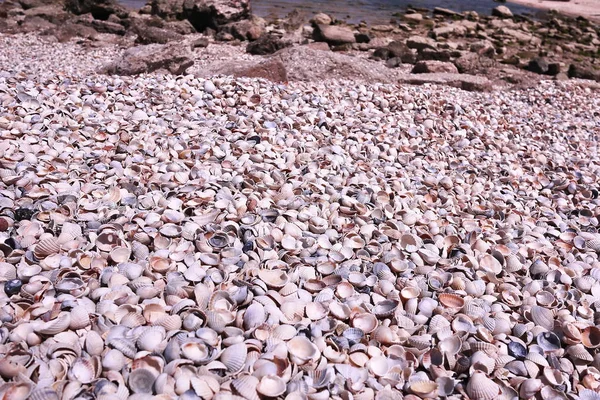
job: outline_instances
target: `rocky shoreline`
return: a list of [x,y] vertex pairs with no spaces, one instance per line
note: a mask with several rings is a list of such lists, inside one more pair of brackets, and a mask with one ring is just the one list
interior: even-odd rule
[[[496,6],[492,16],[481,16],[473,12],[458,13],[448,9],[408,10],[398,23],[386,25],[347,25],[324,14],[307,16],[297,11],[290,13],[287,18],[269,21],[251,15],[248,1],[204,1],[193,2],[153,0],[139,11],[128,10],[110,0],[98,1],[70,0],[65,3],[48,0],[12,0],[0,4],[0,30],[8,34],[34,32],[64,42],[80,36],[85,46],[100,46],[112,43],[128,49],[124,59],[116,61],[97,72],[124,74],[133,74],[161,69],[180,74],[193,65],[194,49],[204,48],[210,44],[225,44],[242,47],[249,55],[262,56],[240,66],[214,65],[209,68],[210,72],[244,74],[246,69],[252,74],[275,80],[286,80],[288,76],[280,60],[297,57],[298,53],[334,65],[347,65],[344,75],[351,79],[353,60],[374,60],[370,67],[378,71],[383,66],[391,70],[382,74],[390,78],[399,76],[400,82],[444,82],[466,88],[487,89],[493,86],[530,85],[542,79],[561,79],[577,78],[600,81],[599,25],[582,17],[575,18],[552,13],[542,22],[515,15],[505,6]],[[99,41],[99,33],[107,34]]]

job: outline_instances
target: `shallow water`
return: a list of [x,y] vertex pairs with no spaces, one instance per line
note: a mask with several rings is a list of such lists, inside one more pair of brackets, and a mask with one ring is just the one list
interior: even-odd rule
[[[301,1],[293,0],[252,0],[252,9],[255,14],[262,17],[273,15],[282,17],[296,8],[303,10],[308,14],[320,12],[325,12],[334,16],[339,19],[344,19],[350,22],[355,23],[364,20],[369,23],[385,23],[390,21],[394,13],[404,11],[409,5],[431,9],[435,7],[443,7],[458,11],[476,11],[481,14],[489,14],[494,7],[499,4],[491,0],[463,0],[459,1],[445,0],[305,0]],[[514,13],[536,15],[539,10],[513,4],[508,5]],[[147,0],[123,0],[120,2],[133,8],[141,8]]]

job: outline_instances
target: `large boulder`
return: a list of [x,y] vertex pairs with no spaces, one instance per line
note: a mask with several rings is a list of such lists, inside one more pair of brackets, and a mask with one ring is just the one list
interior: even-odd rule
[[181,34],[171,30],[153,26],[141,26],[137,25],[133,30],[137,35],[136,43],[143,44],[153,44],[151,43],[165,44],[172,41],[180,41],[184,38]]
[[600,70],[596,69],[591,66],[579,65],[575,64],[571,64],[568,70],[568,76],[571,78],[576,78],[583,79],[592,80],[600,82]]
[[316,41],[323,41],[328,43],[331,45],[336,45],[351,44],[356,42],[355,36],[352,30],[346,27],[337,26],[331,25],[317,25],[314,34]]
[[257,41],[251,42],[247,45],[246,51],[251,54],[258,55],[263,55],[272,54],[284,48],[292,45],[292,43],[272,34],[263,34]]
[[250,0],[152,0],[151,4],[152,14],[157,15],[164,19],[177,20],[188,19],[197,31],[202,32],[207,28],[217,29],[221,26],[225,25],[229,23],[249,18],[250,14]]
[[44,5],[42,6],[28,9],[23,12],[25,19],[32,18],[41,18],[54,24],[59,24],[64,22],[69,19],[69,14],[65,11],[60,6],[56,5]]
[[94,18],[100,20],[108,20],[110,16],[114,14],[121,18],[125,18],[128,14],[127,10],[116,1],[118,0],[66,0],[65,5],[65,9],[76,15],[79,15],[91,13]]
[[172,42],[163,45],[159,44],[153,44],[137,46],[127,49],[121,58],[101,71],[108,74],[125,75],[133,75],[161,70],[166,70],[173,74],[179,75],[184,74],[187,69],[193,65],[193,57],[189,44]]
[[420,61],[416,63],[411,72],[416,74],[425,73],[452,73],[456,74],[459,72],[457,68],[453,63],[440,61],[430,60]]
[[483,76],[478,76],[465,74],[445,73],[426,73],[424,74],[408,74],[404,75],[399,78],[399,83],[404,84],[412,84],[416,85],[429,84],[435,84],[460,88],[460,89],[468,91],[488,91],[493,89],[493,84],[489,79]]
[[492,10],[492,15],[495,16],[502,18],[512,18],[513,14],[509,8],[505,6],[501,5],[496,7]]
[[409,48],[416,49],[417,51],[421,51],[426,48],[435,49],[438,47],[436,41],[430,38],[421,36],[412,36],[407,39],[406,43]]

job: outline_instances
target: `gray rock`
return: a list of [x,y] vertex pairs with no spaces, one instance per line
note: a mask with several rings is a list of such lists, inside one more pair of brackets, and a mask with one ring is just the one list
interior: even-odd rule
[[193,65],[193,57],[189,45],[181,43],[171,42],[163,45],[159,44],[153,44],[137,46],[127,49],[119,60],[112,64],[106,67],[101,71],[108,74],[125,75],[133,75],[161,70],[166,70],[173,74],[179,75],[185,73],[186,69]]
[[471,43],[470,47],[470,51],[487,57],[493,57],[495,54],[495,48],[492,42],[491,42],[487,40],[484,40],[480,41]]
[[198,32],[203,32],[208,28],[216,29],[228,23],[250,18],[250,0],[151,0],[152,14],[168,20],[182,20],[187,19],[194,27]]
[[581,79],[592,80],[600,82],[600,70],[594,69],[593,67],[574,64],[571,64],[568,71],[568,76],[571,78],[577,78]]
[[153,44],[151,43],[165,44],[172,41],[181,41],[184,36],[176,32],[161,28],[150,26],[144,26],[146,27],[141,27],[135,30],[138,36],[135,43],[144,44]]
[[263,34],[258,40],[249,43],[246,48],[246,52],[250,54],[259,55],[263,55],[272,54],[284,48],[292,45],[292,43],[276,36],[272,34]]
[[405,44],[399,41],[395,41],[388,44],[387,48],[389,52],[388,58],[399,58],[403,63],[414,64],[417,60],[417,54],[412,50]]
[[436,49],[437,45],[434,39],[421,36],[412,36],[407,39],[406,43],[408,47],[420,51],[426,48]]
[[438,61],[434,60],[427,60],[425,61],[420,61],[416,63],[411,72],[415,74],[430,73],[449,73],[458,74],[459,71],[455,65],[449,62]]
[[332,22],[332,18],[328,15],[324,13],[318,13],[311,19],[311,23],[315,25],[330,25]]
[[328,43],[331,45],[336,45],[351,44],[356,42],[356,40],[353,32],[351,29],[344,27],[328,25],[317,25],[315,32],[315,39],[319,41],[323,41]]
[[76,15],[79,15],[91,13],[95,19],[103,20],[107,20],[111,15],[116,14],[118,17],[123,18],[127,16],[128,11],[115,0],[65,0],[65,9],[70,12]]
[[502,18],[512,18],[513,14],[508,7],[502,5],[495,7],[492,11],[492,15],[495,16]]
[[119,35],[123,35],[127,32],[124,26],[118,23],[107,21],[102,20],[94,19],[90,25],[97,31],[103,33],[107,33]]
[[446,37],[451,36],[449,35],[463,36],[467,33],[467,29],[464,25],[458,24],[449,24],[449,25],[433,28],[432,32],[435,38]]
[[410,22],[417,23],[421,22],[423,19],[423,15],[419,13],[409,13],[411,14],[406,14],[402,17],[407,21]]
[[529,61],[527,68],[529,71],[540,74],[547,74],[549,69],[549,66],[547,61],[543,57],[539,57],[533,59]]
[[433,13],[434,15],[455,16],[460,16],[460,13],[454,11],[446,8],[436,7],[433,9]]
[[488,91],[494,89],[491,81],[485,77],[465,74],[443,73],[426,73],[424,74],[410,74],[404,75],[399,78],[399,83],[419,85],[426,84],[435,84],[455,87],[469,91]]
[[223,29],[229,28],[229,32],[236,38],[242,40],[256,40],[262,36],[264,32],[264,25],[259,20],[249,19],[231,23],[224,26]]

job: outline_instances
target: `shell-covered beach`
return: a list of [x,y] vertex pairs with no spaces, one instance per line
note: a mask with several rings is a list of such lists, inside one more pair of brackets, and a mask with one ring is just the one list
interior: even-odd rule
[[[118,399],[173,398],[402,399],[437,398],[485,400],[499,398],[598,399],[600,373],[598,313],[600,279],[598,218],[600,102],[597,86],[585,80],[544,81],[537,87],[477,93],[444,86],[415,86],[343,80],[275,83],[263,79],[160,74],[113,76],[94,73],[121,51],[114,47],[87,48],[73,41],[63,44],[21,34],[0,37],[0,256],[0,371],[3,399]],[[210,44],[213,54],[228,52],[227,45]]]

